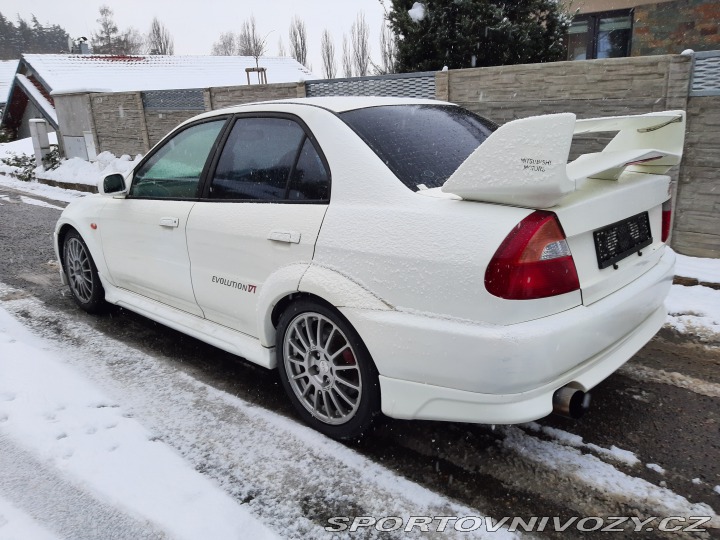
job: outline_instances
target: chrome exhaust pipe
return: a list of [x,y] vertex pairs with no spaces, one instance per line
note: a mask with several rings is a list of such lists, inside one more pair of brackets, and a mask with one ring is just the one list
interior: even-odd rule
[[557,390],[553,396],[553,413],[562,416],[573,419],[580,419],[588,409],[590,404],[590,394],[569,386],[565,386]]

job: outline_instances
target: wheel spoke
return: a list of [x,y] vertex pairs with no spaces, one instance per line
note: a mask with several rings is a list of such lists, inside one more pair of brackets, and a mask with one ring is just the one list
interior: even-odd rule
[[333,393],[334,388],[329,388],[328,393],[335,408],[338,412],[339,416],[343,417],[344,416],[346,415],[345,411],[341,408],[338,402]]
[[343,384],[343,385],[353,389],[353,390],[360,391],[360,386],[351,383],[339,377],[336,377],[336,382]]
[[346,345],[342,347],[328,358],[334,363],[334,360],[343,352],[350,347],[348,346],[346,342]]

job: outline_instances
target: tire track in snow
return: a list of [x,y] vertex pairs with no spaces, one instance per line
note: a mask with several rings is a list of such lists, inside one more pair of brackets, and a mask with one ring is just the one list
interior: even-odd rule
[[[323,528],[330,516],[401,516],[406,518],[413,515],[444,516],[482,516],[477,510],[457,503],[405,479],[349,449],[292,420],[263,409],[211,387],[180,371],[169,360],[150,356],[108,337],[63,313],[48,309],[35,298],[19,298],[18,290],[0,284],[0,305],[58,349],[55,353],[132,411],[134,417],[158,438],[175,449],[198,470],[211,477],[269,527],[289,538],[341,538],[346,536],[327,532]],[[519,536],[508,531],[464,533],[447,530],[437,536],[444,538],[515,538]],[[372,529],[346,535],[353,538],[399,538],[429,535],[425,534],[381,533]]]

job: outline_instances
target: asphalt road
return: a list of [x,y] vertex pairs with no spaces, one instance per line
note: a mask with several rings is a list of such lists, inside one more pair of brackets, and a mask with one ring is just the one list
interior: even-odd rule
[[[622,489],[603,489],[574,463],[559,468],[511,443],[515,434],[529,435],[533,441],[556,440],[551,429],[538,434],[541,425],[582,437],[582,452],[606,462],[625,475],[668,490],[692,503],[705,503],[720,513],[720,494],[712,490],[720,484],[720,342],[714,348],[664,329],[620,371],[594,389],[592,410],[578,422],[556,417],[543,418],[534,428],[496,428],[467,424],[384,420],[369,439],[349,445],[370,458],[431,489],[495,516],[561,516],[661,516],[652,502],[622,495]],[[90,316],[76,308],[67,289],[60,284],[52,246],[52,231],[60,210],[23,203],[16,192],[0,187],[0,281],[33,295],[48,306],[77,317],[102,332],[146,352],[168,358],[186,372],[211,385],[286,416],[294,416],[275,374],[127,311],[112,307],[106,315]],[[720,538],[719,529],[701,533],[663,533],[656,531],[614,533],[615,537],[650,538]],[[614,446],[634,453],[641,462],[637,466],[610,460],[595,448],[610,449]],[[580,537],[575,533],[536,533],[539,537]],[[582,537],[607,537],[607,533],[583,533]],[[661,474],[645,465],[658,464],[666,471]],[[48,200],[57,207],[65,204]],[[667,377],[664,372],[680,373]]]

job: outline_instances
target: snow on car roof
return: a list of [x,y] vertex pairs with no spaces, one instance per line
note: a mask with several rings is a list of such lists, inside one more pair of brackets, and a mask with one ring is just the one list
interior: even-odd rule
[[339,113],[363,108],[383,106],[400,105],[454,105],[454,104],[442,101],[430,99],[404,98],[388,97],[366,96],[339,96],[337,97],[319,97],[299,98],[265,101],[249,103],[215,111],[225,113],[230,112],[241,111],[245,108],[251,106],[296,105],[307,105],[321,107]]
[[[96,55],[38,54],[26,54],[22,56],[54,94],[77,92],[84,89],[112,92],[184,89],[247,85],[246,69],[256,67],[255,58],[244,56],[220,56]],[[267,68],[267,83],[296,82],[315,78],[314,74],[295,60],[287,57],[260,57],[259,66]],[[249,78],[254,84],[257,80],[257,74],[251,73]]]

